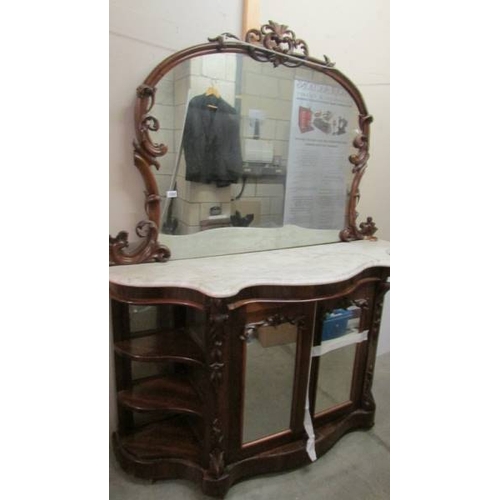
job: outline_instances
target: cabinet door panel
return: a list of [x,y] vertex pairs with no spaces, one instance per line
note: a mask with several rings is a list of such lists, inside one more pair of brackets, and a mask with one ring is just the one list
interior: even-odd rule
[[[245,387],[244,404],[243,431],[242,441],[244,444],[289,429],[294,385],[294,378],[296,359],[296,326],[291,325],[285,331],[295,330],[295,340],[291,339],[276,345],[269,345],[260,341],[258,337],[251,340],[246,347]],[[272,340],[280,335],[283,328],[277,327],[275,332],[270,331],[265,334]]]
[[245,339],[243,373],[244,377],[241,440],[242,445],[247,445],[267,437],[295,433],[303,429],[302,425],[304,414],[308,361],[310,353],[314,308],[314,304],[251,304],[246,311]]
[[327,353],[320,357],[315,408],[315,415],[329,409],[337,407],[347,402],[351,401],[351,392],[354,366],[357,344],[353,344]]

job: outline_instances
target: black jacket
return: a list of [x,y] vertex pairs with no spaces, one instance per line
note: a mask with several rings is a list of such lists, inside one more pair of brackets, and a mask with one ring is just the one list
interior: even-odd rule
[[[186,162],[186,180],[195,182],[206,183],[216,182],[218,186],[226,186],[232,183],[236,183],[242,172],[242,161],[239,132],[239,117],[235,109],[222,99],[202,94],[191,99],[188,108],[183,136],[183,145]],[[216,109],[208,106],[216,106]]]

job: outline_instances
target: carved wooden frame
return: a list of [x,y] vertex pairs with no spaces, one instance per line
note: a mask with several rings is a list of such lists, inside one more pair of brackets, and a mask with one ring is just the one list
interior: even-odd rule
[[270,21],[259,29],[252,29],[247,32],[244,41],[229,33],[224,33],[214,38],[209,38],[207,43],[193,46],[175,53],[158,64],[137,89],[137,97],[135,107],[135,116],[134,165],[139,169],[145,185],[145,210],[147,219],[138,223],[136,231],[141,240],[132,250],[129,245],[128,233],[122,231],[115,237],[110,236],[109,265],[124,264],[132,264],[155,261],[167,261],[170,256],[170,250],[158,242],[160,222],[160,196],[157,183],[152,171],[151,167],[160,168],[158,158],[165,155],[169,149],[166,145],[154,143],[148,132],[159,130],[160,126],[158,119],[149,113],[155,104],[156,86],[163,76],[179,64],[196,56],[223,52],[247,55],[260,62],[271,62],[274,66],[283,65],[289,67],[304,66],[323,73],[342,85],[355,102],[358,108],[359,133],[353,141],[353,145],[359,152],[348,157],[354,174],[349,195],[345,226],[340,235],[341,241],[350,241],[362,239],[375,239],[373,235],[377,229],[371,217],[357,227],[357,216],[356,207],[359,201],[359,186],[367,165],[369,153],[370,124],[373,118],[368,112],[363,98],[357,87],[342,73],[334,68],[334,64],[326,56],[321,60],[310,57],[307,45],[302,39],[297,39],[294,32],[287,26]]

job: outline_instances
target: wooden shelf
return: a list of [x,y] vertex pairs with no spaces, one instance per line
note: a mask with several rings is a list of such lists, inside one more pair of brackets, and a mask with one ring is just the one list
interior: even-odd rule
[[200,348],[193,340],[187,331],[182,330],[168,330],[141,337],[130,339],[124,341],[116,342],[114,348],[117,353],[130,358],[136,361],[148,362],[161,361],[174,361],[183,362],[189,364],[202,365],[204,361],[203,354]]
[[201,454],[201,447],[190,427],[188,420],[185,416],[176,416],[166,420],[150,424],[136,431],[132,434],[118,437],[119,444],[125,451],[143,460],[165,458],[179,458],[191,460],[195,462],[199,462]]
[[160,411],[191,414],[202,416],[203,412],[203,406],[198,395],[186,377],[176,376],[169,377],[156,377],[147,379],[136,384],[129,390],[123,390],[118,393],[118,402],[122,405],[132,410],[145,412],[150,411]]

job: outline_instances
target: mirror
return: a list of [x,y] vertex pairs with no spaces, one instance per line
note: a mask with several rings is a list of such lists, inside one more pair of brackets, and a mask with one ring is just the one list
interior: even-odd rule
[[[242,444],[244,444],[290,429],[291,407],[293,396],[296,353],[297,326],[286,323],[276,326],[262,326],[256,330],[255,336],[248,338],[246,346],[245,383]],[[264,411],[266,418],[261,418]]]
[[138,88],[135,115],[136,135],[134,161],[145,182],[147,220],[138,223],[136,233],[145,240],[129,249],[127,233],[122,232],[110,240],[110,264],[119,264],[231,254],[372,238],[376,228],[370,219],[356,227],[359,186],[368,158],[370,116],[359,91],[327,58],[319,60],[309,56],[307,45],[285,26],[270,21],[266,26],[248,31],[244,41],[226,33],[203,44],[180,51],[161,62]]
[[320,357],[319,362],[319,370],[316,394],[315,411],[315,416],[326,410],[332,409],[351,400],[351,392],[354,364],[357,344],[353,344],[327,353]]
[[[153,141],[172,145],[155,174],[161,198],[160,241],[184,258],[278,248],[339,241],[339,235],[345,224],[347,196],[352,179],[349,155],[354,152],[352,145],[357,133],[357,105],[341,85],[322,73],[310,69],[265,65],[240,54],[208,54],[184,61],[164,76],[157,86],[157,96],[151,113],[159,119],[160,129],[150,135]],[[218,229],[194,239],[182,236]]]

